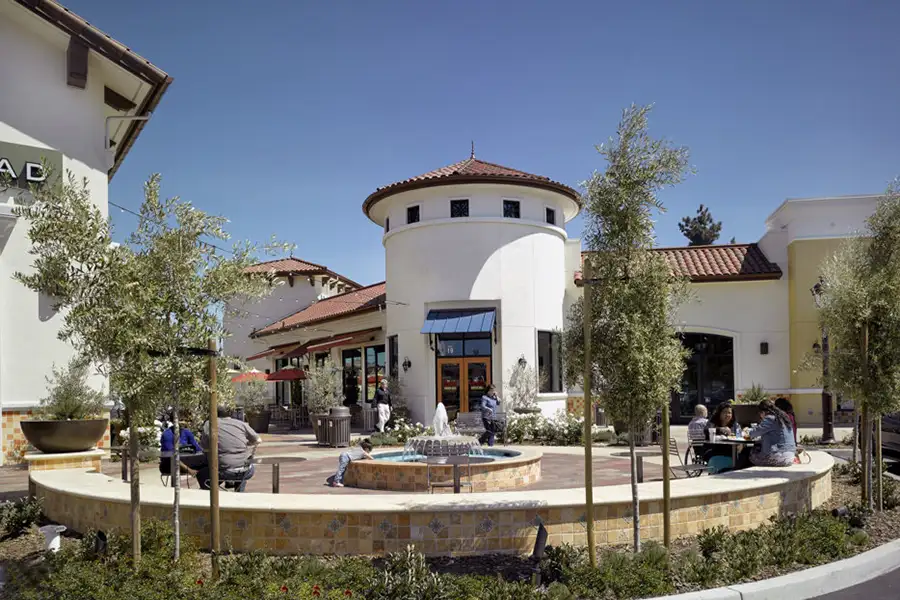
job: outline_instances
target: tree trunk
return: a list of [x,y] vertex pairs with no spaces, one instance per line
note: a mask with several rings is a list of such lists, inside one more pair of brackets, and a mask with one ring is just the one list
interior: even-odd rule
[[663,538],[665,547],[669,549],[671,540],[671,516],[670,473],[669,437],[670,433],[669,422],[669,403],[663,405],[660,446],[662,450],[663,464]]
[[[592,383],[591,332],[592,322],[591,318],[592,296],[592,289],[590,284],[584,285],[583,311],[584,365],[583,384],[584,422],[584,458],[585,480],[585,509],[586,529],[590,563],[592,567],[596,567],[596,546],[594,526],[593,494],[592,447]],[[586,281],[592,276],[590,260],[585,260],[583,270],[583,276]]]
[[877,416],[874,421],[875,451],[875,463],[874,467],[875,481],[875,507],[879,512],[883,511],[883,459],[882,450],[881,427],[881,416]]
[[631,433],[629,437],[629,443],[631,470],[632,503],[633,521],[633,536],[634,552],[639,553],[641,549],[640,542],[640,524],[639,503],[637,481],[637,472],[636,465],[635,446],[636,424],[632,418],[631,425]]
[[860,430],[859,426],[860,412],[858,407],[856,406],[857,402],[854,402],[853,422],[852,443],[853,447],[852,450],[852,463],[857,463],[859,456],[859,449],[858,447],[860,442],[859,433]]
[[139,451],[140,447],[138,435],[138,429],[135,422],[134,415],[131,415],[129,430],[129,450],[131,487],[131,521],[132,551],[134,564],[140,562],[141,556],[141,522],[139,476]]
[[173,509],[174,554],[174,560],[177,562],[180,558],[180,471],[181,466],[180,459],[180,429],[178,411],[178,399],[177,388],[174,392],[173,421],[174,443],[171,472],[173,492],[174,492]]

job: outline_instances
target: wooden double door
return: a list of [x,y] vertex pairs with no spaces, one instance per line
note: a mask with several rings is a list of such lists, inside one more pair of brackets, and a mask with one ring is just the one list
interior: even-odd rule
[[473,357],[469,358],[438,358],[437,363],[437,402],[443,402],[450,420],[455,419],[457,412],[467,412],[480,406],[480,400],[491,383],[491,359],[483,357]]

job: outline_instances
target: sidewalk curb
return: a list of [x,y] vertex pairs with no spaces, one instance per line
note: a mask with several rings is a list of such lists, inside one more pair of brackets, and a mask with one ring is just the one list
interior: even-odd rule
[[900,562],[900,540],[896,540],[874,549],[850,558],[763,581],[741,584],[684,594],[653,598],[648,600],[782,600],[787,597],[793,600],[806,600],[861,584],[899,568]]

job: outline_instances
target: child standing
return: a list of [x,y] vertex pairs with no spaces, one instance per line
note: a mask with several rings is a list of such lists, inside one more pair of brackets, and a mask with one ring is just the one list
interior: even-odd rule
[[363,440],[358,447],[354,448],[342,453],[339,458],[339,463],[338,468],[333,478],[331,485],[333,487],[344,487],[343,480],[344,474],[351,461],[355,460],[372,459],[371,453],[372,445],[368,440]]

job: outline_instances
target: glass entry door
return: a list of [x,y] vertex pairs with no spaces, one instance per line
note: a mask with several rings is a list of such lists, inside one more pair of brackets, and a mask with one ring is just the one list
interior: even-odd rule
[[448,414],[448,419],[452,421],[456,418],[457,412],[469,412],[470,406],[477,408],[478,402],[491,382],[491,360],[486,358],[442,358],[437,360],[437,373],[438,379],[437,402],[443,402]]

